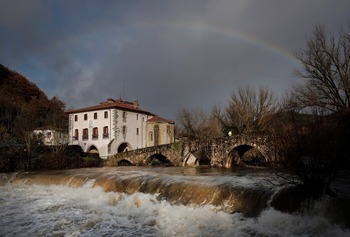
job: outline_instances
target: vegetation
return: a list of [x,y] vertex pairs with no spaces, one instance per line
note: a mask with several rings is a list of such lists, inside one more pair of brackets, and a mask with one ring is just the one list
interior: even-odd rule
[[230,99],[223,113],[218,109],[214,110],[215,117],[219,120],[225,134],[230,131],[234,134],[241,134],[257,132],[266,132],[271,122],[271,115],[275,113],[277,106],[277,101],[272,91],[261,86],[258,90],[252,87],[248,86],[244,88],[240,88],[232,94]]
[[214,115],[208,115],[201,109],[189,109],[185,108],[178,111],[176,116],[178,123],[180,126],[177,132],[180,137],[185,137],[189,139],[209,138],[218,137],[222,136],[221,130],[219,122]]
[[299,114],[293,112],[289,112],[290,123],[284,123],[284,129],[276,131],[274,135],[276,138],[276,147],[278,147],[280,152],[278,165],[290,174],[287,181],[297,186],[301,185],[310,198],[317,198],[326,193],[330,195],[335,195],[331,189],[330,186],[340,169],[349,168],[349,162],[350,150],[347,144],[347,138],[350,135],[349,130],[350,114],[348,110],[343,112],[329,116],[309,116],[307,121],[305,115],[300,118]]
[[[281,152],[281,165],[289,171],[292,175],[296,175],[309,195],[315,199],[324,193],[333,194],[330,185],[340,169],[349,168],[350,147],[346,144],[350,133],[350,32],[341,29],[337,35],[327,32],[320,26],[316,26],[315,30],[306,43],[306,48],[296,53],[296,58],[303,64],[303,69],[296,71],[296,75],[304,81],[295,86],[282,109],[291,113],[292,121],[279,133]],[[303,111],[308,113],[308,121],[297,121],[294,115]]]
[[[306,48],[296,53],[296,58],[303,64],[303,70],[296,71],[296,75],[304,80],[304,82],[296,86],[293,91],[292,96],[291,105],[300,109],[304,108],[313,109],[318,111],[330,113],[348,109],[350,108],[350,33],[344,30],[340,30],[337,35],[331,33],[327,33],[324,28],[320,26],[316,26],[315,30],[306,43]],[[348,29],[350,31],[350,24]]]
[[8,172],[18,170],[49,169],[58,168],[64,168],[75,166],[80,166],[81,161],[76,162],[71,160],[76,158],[79,153],[73,154],[70,158],[65,151],[65,145],[52,147],[49,149],[43,147],[42,140],[33,134],[33,130],[42,127],[48,127],[62,131],[67,131],[68,127],[68,120],[65,111],[65,104],[56,97],[50,99],[34,84],[18,73],[11,70],[0,64],[0,162],[0,172]]

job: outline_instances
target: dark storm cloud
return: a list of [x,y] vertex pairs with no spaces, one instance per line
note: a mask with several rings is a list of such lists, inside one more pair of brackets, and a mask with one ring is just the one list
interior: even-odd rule
[[0,63],[5,65],[27,76],[50,96],[56,95],[66,102],[68,107],[76,107],[92,105],[111,97],[116,98],[122,96],[129,100],[138,99],[142,107],[166,117],[173,118],[177,110],[184,107],[201,107],[208,110],[215,104],[224,104],[235,89],[246,85],[268,86],[279,95],[293,82],[292,70],[298,66],[293,59],[293,52],[304,47],[306,37],[311,33],[316,23],[322,24],[329,30],[336,31],[338,27],[350,21],[347,10],[350,6],[349,1],[276,1],[180,1],[82,1],[6,0],[1,2],[0,15]]

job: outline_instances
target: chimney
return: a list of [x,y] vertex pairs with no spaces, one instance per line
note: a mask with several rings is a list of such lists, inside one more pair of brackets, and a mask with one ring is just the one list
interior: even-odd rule
[[138,100],[134,100],[133,104],[134,102],[134,107],[136,110],[139,106]]

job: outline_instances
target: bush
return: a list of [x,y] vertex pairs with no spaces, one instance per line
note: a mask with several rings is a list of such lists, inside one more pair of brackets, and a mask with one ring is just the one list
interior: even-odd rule
[[89,157],[84,157],[83,160],[83,166],[86,167],[97,167],[101,166],[102,163],[100,158],[93,157],[87,156]]
[[349,147],[347,143],[347,138],[348,134],[345,131],[349,125],[344,126],[344,124],[339,122],[340,118],[337,116],[325,117],[321,117],[316,121],[305,126],[301,126],[295,123],[287,129],[279,133],[278,140],[280,148],[280,165],[288,172],[297,177],[299,182],[303,185],[304,189],[311,198],[317,198],[326,193],[334,196],[330,186],[337,173],[343,166],[349,156]]

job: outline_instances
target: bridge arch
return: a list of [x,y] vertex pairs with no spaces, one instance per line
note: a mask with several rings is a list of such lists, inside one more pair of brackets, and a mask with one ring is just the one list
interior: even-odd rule
[[89,157],[97,158],[100,158],[100,155],[98,150],[96,146],[94,145],[92,145],[88,148],[87,153]]
[[129,151],[133,149],[132,148],[130,144],[126,142],[121,143],[118,147],[117,150],[118,153]]
[[224,161],[224,167],[229,168],[231,168],[235,166],[266,166],[268,161],[267,157],[264,153],[263,149],[255,144],[248,143],[240,143],[242,144],[237,144],[230,148],[228,154],[227,158]]
[[210,166],[210,159],[209,155],[202,150],[198,151],[193,153],[189,151],[184,157],[183,162],[183,166]]
[[165,156],[161,154],[157,153],[150,156],[144,160],[144,164],[148,165],[149,166],[173,166],[173,165],[169,159]]
[[121,159],[123,160],[118,161],[118,166],[132,166],[135,164],[132,164],[129,160],[125,159]]

